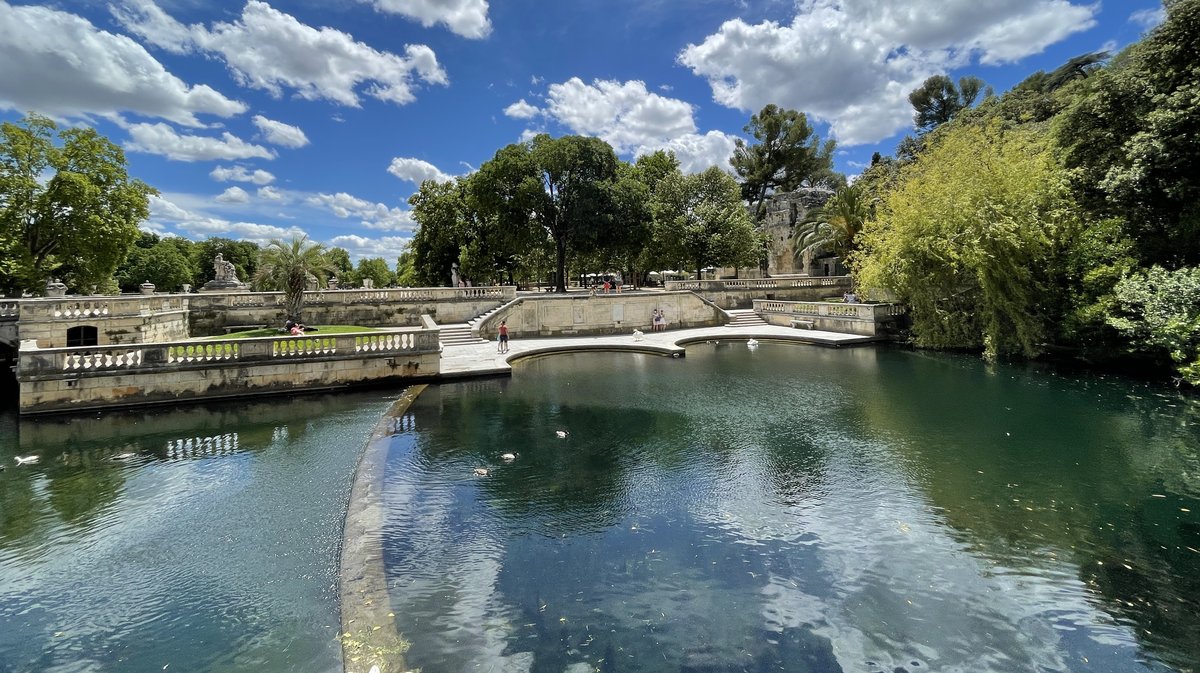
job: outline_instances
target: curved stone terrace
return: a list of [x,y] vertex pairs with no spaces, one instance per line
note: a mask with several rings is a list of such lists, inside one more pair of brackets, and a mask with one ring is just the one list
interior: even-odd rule
[[618,335],[529,338],[512,337],[507,354],[498,354],[496,341],[443,346],[439,379],[511,374],[511,364],[525,358],[558,353],[586,351],[622,351],[651,353],[672,357],[683,357],[686,344],[710,341],[727,340],[747,342],[752,339],[759,341],[779,341],[811,344],[830,347],[856,346],[875,342],[879,338],[818,330],[805,330],[788,327],[762,325],[753,327],[733,327],[725,326],[646,332],[637,338],[631,333]]

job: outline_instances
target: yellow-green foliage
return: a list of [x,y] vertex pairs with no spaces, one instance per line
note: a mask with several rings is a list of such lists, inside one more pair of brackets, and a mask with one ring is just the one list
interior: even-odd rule
[[940,129],[925,152],[903,170],[898,186],[884,195],[875,220],[867,224],[861,237],[862,249],[852,260],[861,287],[889,289],[910,306],[915,340],[922,346],[945,348],[981,348],[990,356],[1012,353],[1036,355],[1046,328],[1039,271],[1048,262],[1056,241],[1068,236],[1077,223],[1059,169],[1041,136],[1027,129],[1007,129],[988,123],[954,125]]

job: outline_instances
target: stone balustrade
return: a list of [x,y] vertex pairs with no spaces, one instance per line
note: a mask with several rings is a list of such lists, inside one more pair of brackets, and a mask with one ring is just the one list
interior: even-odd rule
[[14,300],[10,300],[6,301],[0,301],[0,321],[14,321],[18,319],[19,313],[19,303]]
[[665,290],[690,290],[700,292],[734,290],[769,290],[799,288],[815,288],[838,287],[851,281],[850,276],[819,276],[813,277],[738,279],[702,280],[665,281]]
[[[487,286],[467,288],[403,288],[324,290],[305,292],[304,305],[322,306],[360,304],[379,304],[487,299],[508,302],[516,297],[516,288],[512,286]],[[242,308],[263,308],[282,307],[284,303],[283,292],[245,292],[223,293],[215,292],[189,296],[192,307],[223,306]]]
[[53,348],[41,349],[30,345],[22,346],[18,368],[18,377],[26,377],[67,372],[88,372],[167,371],[182,366],[223,366],[234,363],[273,362],[331,357],[356,357],[366,354],[396,354],[438,351],[439,344],[436,330],[397,329],[374,332],[302,337],[287,336],[246,339],[221,339],[130,345]]
[[767,323],[785,326],[804,327],[872,336],[882,336],[907,311],[903,305],[888,303],[855,303],[754,300],[753,308]]
[[400,328],[361,333],[179,341],[86,347],[38,348],[35,341],[23,341],[16,366],[21,413],[41,413],[222,398],[303,390],[320,390],[436,376],[440,370],[440,347],[437,329]]
[[15,301],[17,314],[21,320],[29,322],[42,321],[54,321],[77,322],[99,319],[117,318],[147,315],[153,313],[180,311],[187,308],[187,297],[180,295],[128,295],[124,296],[76,298],[40,298]]
[[756,278],[738,279],[666,281],[665,287],[668,291],[681,290],[694,292],[724,309],[749,308],[756,299],[799,301],[816,301],[841,294],[852,288],[853,280],[850,276],[818,276],[813,277]]

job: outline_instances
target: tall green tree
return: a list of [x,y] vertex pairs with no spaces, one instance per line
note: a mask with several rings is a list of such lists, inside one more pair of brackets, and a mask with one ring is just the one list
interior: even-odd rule
[[744,130],[757,141],[752,144],[736,138],[734,152],[730,162],[742,184],[742,196],[749,202],[757,220],[763,218],[765,197],[773,191],[790,191],[806,184],[814,184],[833,179],[832,159],[836,144],[833,140],[821,141],[803,113],[769,104],[751,118]]
[[1200,0],[1172,0],[1164,3],[1166,18],[1143,39],[1116,56],[1109,65],[1086,78],[1063,113],[1054,120],[1055,136],[1079,199],[1096,215],[1121,217],[1143,263],[1172,268],[1200,264],[1200,62],[1195,55],[1200,48]]
[[121,290],[127,292],[137,292],[143,282],[148,281],[156,286],[158,292],[179,292],[185,283],[191,283],[195,273],[192,261],[170,238],[156,241],[150,247],[134,246],[121,266],[117,269],[116,278]]
[[752,221],[742,203],[739,185],[731,176],[716,167],[711,167],[701,173],[685,176],[678,173],[668,174],[659,185],[654,200],[655,222],[655,247],[663,257],[661,261],[674,267],[695,269],[698,276],[704,268],[711,266],[744,266],[758,263],[760,240],[756,235]]
[[460,256],[466,241],[467,217],[463,190],[456,181],[424,181],[417,192],[409,198],[414,220],[419,224],[410,245],[413,258],[413,268],[418,284],[425,286],[445,286],[450,284],[453,267],[459,264]]
[[613,213],[613,200],[610,184],[616,177],[618,160],[611,146],[601,139],[581,136],[567,136],[556,138],[541,133],[531,141],[530,151],[542,190],[535,202],[534,221],[543,228],[555,245],[556,292],[566,292],[566,262],[569,251],[586,253],[592,251],[605,234],[603,228]]
[[348,250],[340,247],[332,247],[327,249],[325,253],[329,267],[329,271],[337,280],[340,288],[350,288],[357,287],[361,282],[355,273],[353,264]]
[[395,275],[383,258],[364,258],[359,261],[356,270],[356,274],[360,281],[370,279],[374,287],[379,288],[387,287],[395,284]]
[[[957,87],[951,78],[944,75],[934,75],[925,80],[923,84],[909,94],[909,100],[914,109],[914,125],[921,132],[927,132],[951,120],[963,110],[973,105],[980,93],[985,91],[985,83],[977,77],[967,76],[960,78]],[[985,95],[992,94],[989,87]]]
[[1054,316],[1046,309],[1048,283],[1043,271],[1050,266],[1056,250],[1080,229],[1079,215],[1046,139],[1029,129],[1003,129],[999,123],[954,125],[937,133],[930,147],[902,171],[902,184],[886,194],[861,236],[862,248],[851,260],[861,287],[889,289],[909,305],[915,339],[919,345],[938,348],[981,348],[989,356],[1012,354],[1031,356],[1039,353]]
[[309,240],[306,235],[285,242],[277,239],[271,241],[261,252],[256,279],[262,286],[281,291],[285,294],[285,317],[301,323],[304,294],[311,276],[315,277],[320,285],[324,284],[326,275],[330,269],[330,263],[323,245]]
[[149,196],[157,192],[144,183],[128,176],[124,151],[91,128],[72,128],[59,131],[50,119],[32,113],[19,122],[0,124],[0,259],[0,291],[8,295],[40,290],[51,276],[59,276],[71,287],[84,289],[111,284],[114,272],[139,237],[138,224],[149,216]]

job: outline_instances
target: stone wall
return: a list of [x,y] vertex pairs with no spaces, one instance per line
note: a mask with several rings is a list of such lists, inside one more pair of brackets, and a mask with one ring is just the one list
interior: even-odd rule
[[20,350],[17,368],[21,414],[56,412],[242,396],[287,391],[323,389],[435,376],[441,368],[437,330],[402,329],[319,337],[187,341],[88,348],[37,348],[27,341]]
[[188,337],[187,298],[180,295],[137,295],[133,296],[28,299],[19,301],[17,329],[20,341],[36,340],[40,348],[66,347],[68,329],[80,326],[92,326],[97,328],[97,345],[133,344],[184,339]]
[[754,300],[753,305],[755,311],[769,324],[787,327],[796,327],[876,337],[883,337],[894,333],[906,314],[904,307],[896,304],[851,304],[836,302],[813,302]]
[[827,277],[806,277],[751,279],[732,279],[704,281],[667,281],[666,290],[691,290],[724,309],[750,309],[756,299],[766,299],[786,301],[817,301],[831,297],[837,297],[853,288],[853,279],[849,276],[831,276]]
[[634,328],[649,332],[654,309],[665,311],[668,328],[717,326],[728,323],[730,317],[723,311],[692,292],[668,292],[634,293],[537,297],[525,297],[506,309],[491,315],[476,326],[479,336],[489,339],[495,338],[500,321],[505,320],[513,338],[633,333]]
[[[346,324],[373,327],[419,326],[421,314],[429,314],[440,324],[462,323],[517,297],[515,287],[481,287],[477,288],[412,288],[365,290],[335,290],[306,293],[302,318],[308,324]],[[228,327],[259,325],[282,326],[286,318],[282,293],[210,293],[189,297],[190,329],[193,336],[221,335]]]

